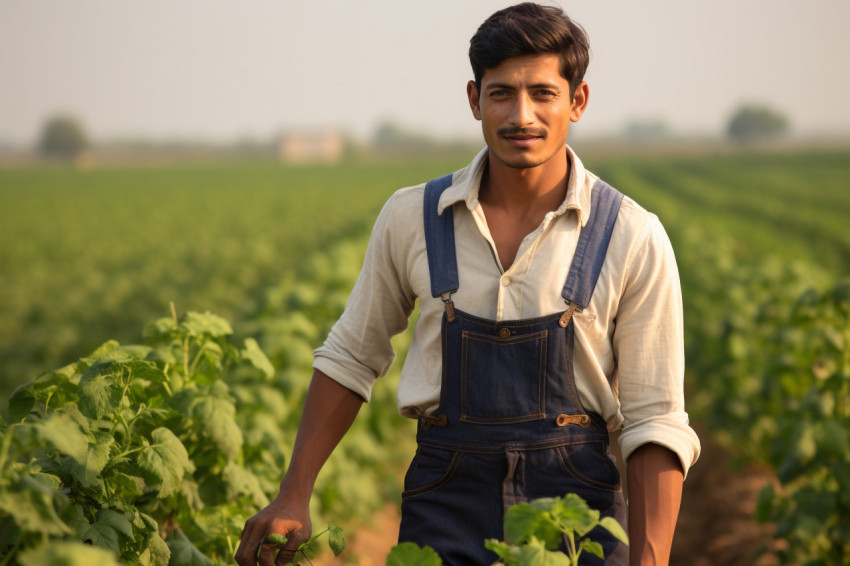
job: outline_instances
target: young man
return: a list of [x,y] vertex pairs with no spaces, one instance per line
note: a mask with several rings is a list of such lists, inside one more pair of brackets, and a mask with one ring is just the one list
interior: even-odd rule
[[[446,565],[491,564],[496,557],[482,546],[486,538],[502,538],[503,510],[518,502],[576,492],[604,514],[628,523],[629,549],[600,530],[607,564],[667,564],[684,476],[700,450],[684,410],[681,297],[673,250],[657,218],[594,177],[565,143],[571,122],[579,121],[588,104],[589,87],[582,79],[589,58],[586,34],[559,9],[525,3],[496,12],[476,31],[469,52],[475,78],[466,87],[473,116],[480,121],[487,146],[467,168],[427,184],[398,191],[386,204],[375,225],[364,266],[345,311],[316,355],[313,376],[291,462],[275,501],[247,522],[236,558],[240,565],[256,564],[255,554],[265,533],[289,534],[289,551],[261,550],[259,564],[284,564],[311,530],[308,503],[317,473],[355,417],[374,380],[387,371],[393,358],[390,337],[403,330],[418,297],[420,313],[397,393],[402,414],[419,420],[417,453],[405,479],[400,538],[435,547]],[[619,445],[628,466],[629,507],[626,512],[617,468],[609,454],[609,431],[621,430]],[[591,556],[585,564],[602,563]]]

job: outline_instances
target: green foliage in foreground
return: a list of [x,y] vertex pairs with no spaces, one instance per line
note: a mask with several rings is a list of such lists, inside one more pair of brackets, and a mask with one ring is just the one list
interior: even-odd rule
[[[232,555],[246,509],[267,503],[261,480],[246,466],[243,433],[237,421],[231,386],[222,379],[227,374],[258,382],[272,378],[273,368],[251,338],[240,349],[227,340],[232,331],[227,321],[211,314],[188,313],[182,320],[163,318],[146,327],[147,346],[121,346],[112,340],[78,362],[46,374],[16,390],[11,398],[0,450],[0,554],[6,563],[26,563],[26,557],[52,552],[55,538],[89,544],[110,551],[119,562],[147,565],[210,564]],[[77,547],[68,546],[74,555],[84,552]]]
[[[497,553],[506,566],[578,566],[581,553],[586,552],[604,559],[602,545],[588,537],[597,526],[607,530],[623,543],[628,544],[628,537],[620,524],[611,517],[600,518],[600,512],[590,508],[582,498],[575,494],[568,494],[564,497],[545,498],[519,504],[508,509],[504,519],[504,533],[510,543],[490,539],[484,544],[487,548]],[[566,554],[556,550],[566,539]]]
[[[491,539],[484,541],[484,546],[497,554],[501,561],[494,563],[506,566],[578,566],[580,556],[584,551],[604,559],[604,553],[601,544],[591,539],[589,535],[594,529],[601,528],[607,530],[623,543],[628,544],[628,537],[620,524],[611,517],[600,518],[600,512],[590,508],[582,498],[574,493],[563,497],[543,498],[510,507],[504,517],[504,531],[507,542]],[[393,548],[386,562],[387,566],[440,566],[441,561],[434,549],[407,542],[398,545]],[[566,541],[566,553],[558,550]]]
[[[89,356],[19,387],[10,400],[0,452],[0,564],[14,564],[23,549],[53,545],[56,539],[86,541],[108,548],[126,564],[230,564],[245,521],[275,494],[293,444],[298,419],[309,382],[312,348],[340,313],[358,271],[365,241],[344,242],[310,259],[295,277],[267,290],[263,312],[248,328],[268,349],[268,357],[253,337],[235,347],[229,322],[215,315],[194,313],[157,320],[145,328],[146,345],[121,346],[111,340]],[[360,417],[322,470],[311,505],[311,513],[341,519],[367,515],[398,495],[398,474],[413,451],[413,422],[399,416],[393,403],[395,376],[381,379],[373,391],[373,403]],[[405,351],[408,337],[401,334],[395,342],[397,351]],[[338,530],[332,530],[332,548],[338,548]]]

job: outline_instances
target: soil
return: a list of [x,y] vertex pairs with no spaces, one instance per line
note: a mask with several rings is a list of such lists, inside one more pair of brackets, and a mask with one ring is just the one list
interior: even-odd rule
[[[732,458],[726,451],[711,440],[708,435],[698,429],[702,444],[702,452],[698,462],[691,469],[685,483],[682,503],[669,566],[778,566],[778,560],[769,553],[758,554],[759,548],[775,548],[777,544],[771,535],[775,526],[758,524],[753,517],[758,493],[765,484],[777,481],[768,470],[757,466],[734,467]],[[373,527],[356,533],[347,533],[348,548],[339,559],[320,563],[327,566],[353,565],[362,566],[383,566],[387,555],[396,542],[399,518],[397,505],[388,505],[375,519]]]

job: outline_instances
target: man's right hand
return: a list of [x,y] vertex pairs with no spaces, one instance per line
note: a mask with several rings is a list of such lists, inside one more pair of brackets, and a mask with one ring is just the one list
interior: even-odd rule
[[[350,427],[364,399],[316,369],[308,391],[297,434],[292,458],[278,494],[270,504],[246,522],[235,558],[239,566],[261,566],[283,565],[292,561],[298,546],[310,539],[312,528],[309,511],[309,501],[317,475],[334,448]],[[278,552],[272,544],[260,546],[264,538],[268,534],[284,535],[289,539],[283,549]]]
[[[281,566],[295,560],[295,553],[299,546],[310,538],[312,529],[308,505],[291,506],[279,496],[245,523],[239,547],[235,555],[236,562],[241,566],[270,566],[274,565]],[[275,545],[265,544],[258,554],[258,550],[265,536],[271,534],[285,535],[288,540],[285,546],[279,551]]]

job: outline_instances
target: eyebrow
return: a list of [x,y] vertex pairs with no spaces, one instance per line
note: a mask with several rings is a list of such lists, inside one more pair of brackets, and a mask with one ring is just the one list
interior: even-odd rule
[[[514,90],[517,88],[513,85],[504,83],[491,83],[486,85],[484,90],[503,89]],[[549,83],[538,83],[529,85],[525,88],[532,89],[543,88],[553,90],[560,90],[560,87],[557,85]]]

